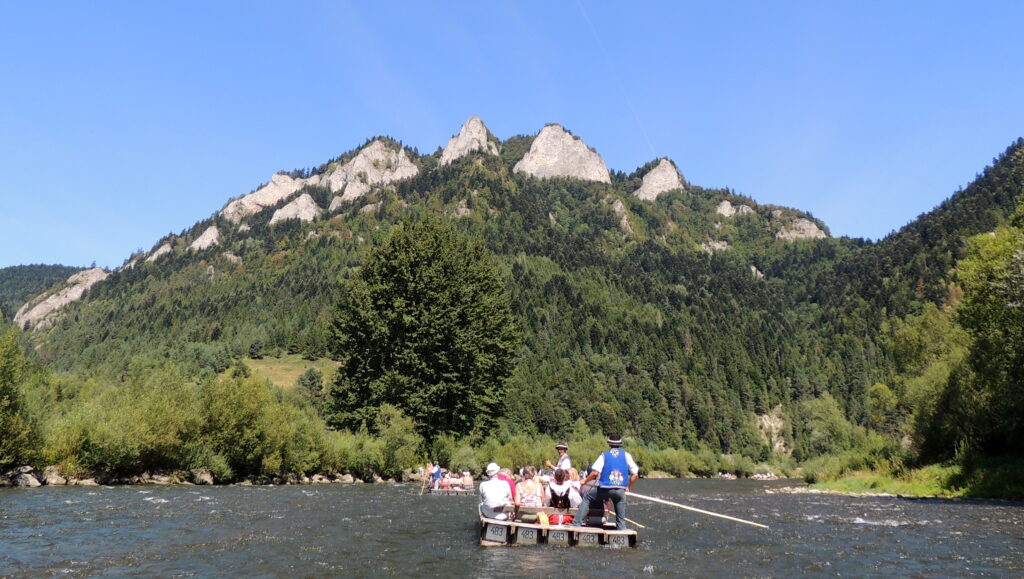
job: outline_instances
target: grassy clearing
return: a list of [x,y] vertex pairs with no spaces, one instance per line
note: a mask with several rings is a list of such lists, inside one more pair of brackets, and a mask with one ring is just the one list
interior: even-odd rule
[[856,471],[847,474],[837,480],[818,483],[811,486],[817,488],[857,493],[883,493],[906,496],[923,497],[955,497],[964,496],[965,488],[956,488],[952,481],[961,474],[962,468],[958,465],[932,465],[919,469],[914,469],[898,475],[867,471]]
[[298,377],[312,367],[323,373],[325,384],[331,381],[339,365],[337,362],[327,359],[320,359],[313,361],[307,360],[298,355],[283,355],[278,358],[266,357],[259,359],[247,359],[246,363],[255,375],[266,379],[278,386],[288,388],[294,386]]
[[985,457],[969,461],[966,466],[956,463],[937,464],[909,470],[897,474],[874,471],[855,471],[844,474],[841,478],[817,483],[811,486],[817,488],[857,493],[885,493],[917,497],[949,497],[1024,500],[1024,457]]

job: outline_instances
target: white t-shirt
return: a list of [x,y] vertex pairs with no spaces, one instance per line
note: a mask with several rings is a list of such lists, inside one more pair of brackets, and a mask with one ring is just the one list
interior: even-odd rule
[[482,482],[479,486],[480,510],[484,517],[491,518],[504,518],[502,511],[504,506],[513,504],[511,490],[507,482],[498,478],[495,476],[486,481]]
[[571,460],[568,454],[565,454],[560,457],[556,463],[555,468],[565,470],[572,468]]

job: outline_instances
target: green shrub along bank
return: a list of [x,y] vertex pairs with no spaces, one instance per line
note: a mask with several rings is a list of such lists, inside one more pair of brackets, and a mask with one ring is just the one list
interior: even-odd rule
[[[210,472],[216,482],[269,481],[307,475],[346,473],[361,479],[398,478],[428,460],[478,476],[491,460],[504,466],[541,465],[555,456],[554,444],[565,440],[578,467],[591,462],[607,447],[604,435],[580,419],[570,426],[565,439],[521,432],[508,421],[501,422],[485,436],[444,434],[427,441],[414,421],[395,406],[382,404],[372,425],[355,431],[330,429],[323,417],[323,382],[303,375],[292,388],[282,388],[255,376],[241,363],[218,375],[195,381],[173,364],[136,361],[116,382],[53,375],[30,360],[17,340],[18,332],[12,328],[0,337],[0,472],[26,463],[40,469],[55,464],[65,477],[96,478],[106,483],[129,482],[145,472]],[[1020,481],[1024,480],[1024,461],[1013,457],[981,458],[964,453],[952,462],[915,469],[906,467],[914,457],[891,438],[848,422],[837,412],[835,401],[825,397],[796,408],[800,423],[792,435],[807,438],[805,446],[823,451],[800,464],[792,457],[764,452],[758,457],[722,453],[702,443],[691,449],[669,448],[627,438],[627,445],[646,475],[657,472],[679,477],[710,476],[726,471],[741,477],[770,472],[786,477],[799,476],[822,487],[857,492],[887,492],[906,495],[1024,498]]]
[[[52,375],[29,361],[16,340],[17,332],[11,329],[0,340],[0,386],[4,387],[2,470],[28,463],[40,469],[55,464],[64,476],[126,482],[143,473],[165,471],[210,472],[218,483],[304,475],[346,473],[365,479],[398,477],[428,460],[479,475],[491,460],[507,466],[538,465],[554,457],[555,439],[544,435],[525,435],[504,424],[487,436],[442,435],[429,442],[420,435],[416,423],[395,406],[382,404],[372,427],[351,431],[330,429],[322,417],[317,395],[309,386],[281,388],[251,375],[244,365],[235,366],[220,375],[195,381],[173,364],[136,361],[117,382]],[[746,457],[719,454],[707,446],[694,450],[661,448],[630,440],[629,446],[645,472],[660,471],[676,476],[707,476],[723,470],[743,476],[758,472],[793,472],[793,465],[784,459],[770,466]],[[567,439],[579,465],[591,461],[606,448],[604,433],[594,432],[580,419]]]

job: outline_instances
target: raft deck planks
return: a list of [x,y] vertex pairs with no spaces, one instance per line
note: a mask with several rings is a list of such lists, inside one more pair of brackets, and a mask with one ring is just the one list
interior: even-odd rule
[[[514,520],[502,520],[486,518],[481,515],[480,520],[481,527],[480,538],[481,545],[488,546],[544,544],[566,546],[591,546],[636,547],[638,538],[637,531],[630,529],[622,531],[610,528],[568,525],[545,525]],[[521,508],[517,514],[558,513],[572,514],[570,511],[541,508]],[[516,510],[509,514],[514,517]]]

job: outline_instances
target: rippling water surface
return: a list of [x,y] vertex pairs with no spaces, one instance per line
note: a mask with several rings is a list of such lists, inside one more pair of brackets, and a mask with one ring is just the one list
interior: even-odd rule
[[402,574],[466,576],[546,575],[651,576],[790,576],[796,574],[843,576],[1024,576],[1024,504],[1011,503],[765,494],[764,489],[783,484],[749,481],[641,480],[635,491],[770,525],[766,530],[632,499],[627,516],[643,525],[639,548],[622,550],[550,547],[479,547],[474,497],[418,495],[418,485],[337,485],[269,487],[47,487],[36,489],[0,489],[0,576],[309,576]]

